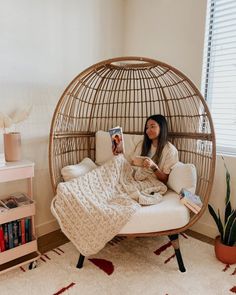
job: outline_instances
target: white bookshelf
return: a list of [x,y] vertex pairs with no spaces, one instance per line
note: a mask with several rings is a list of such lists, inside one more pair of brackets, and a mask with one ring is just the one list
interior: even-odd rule
[[37,239],[35,233],[35,226],[34,219],[36,210],[35,209],[35,203],[33,197],[32,180],[34,176],[34,163],[30,161],[25,160],[23,161],[11,162],[7,162],[5,165],[0,167],[0,184],[6,182],[24,179],[27,181],[27,190],[26,194],[31,198],[32,202],[31,204],[25,205],[4,211],[5,212],[0,212],[0,223],[1,225],[12,221],[22,219],[27,217],[31,217],[32,240],[30,241],[10,249],[8,249],[0,253],[0,273],[4,272],[28,263],[31,263],[31,268],[33,260],[34,262],[39,258],[40,254],[38,251]]

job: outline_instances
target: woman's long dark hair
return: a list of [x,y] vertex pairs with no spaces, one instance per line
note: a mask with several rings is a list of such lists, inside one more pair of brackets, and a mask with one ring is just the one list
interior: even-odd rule
[[158,144],[156,152],[154,156],[153,155],[153,159],[157,164],[159,161],[164,147],[168,141],[168,129],[167,122],[164,116],[159,114],[157,115],[153,115],[147,118],[144,129],[144,139],[143,141],[141,155],[143,156],[147,156],[151,148],[152,140],[149,139],[147,134],[146,133],[146,127],[147,123],[149,120],[153,120],[159,125],[160,129],[160,133],[158,137]]

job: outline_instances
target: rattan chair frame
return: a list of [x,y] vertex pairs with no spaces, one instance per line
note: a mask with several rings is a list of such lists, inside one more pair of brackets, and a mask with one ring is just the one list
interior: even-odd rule
[[78,75],[67,87],[61,97],[56,107],[51,124],[49,148],[49,161],[51,182],[55,193],[58,182],[62,182],[61,168],[65,166],[78,163],[85,157],[89,157],[94,160],[96,151],[95,140],[95,133],[99,130],[107,130],[118,125],[122,126],[124,133],[135,134],[143,134],[143,129],[146,118],[151,115],[160,113],[168,119],[169,139],[178,149],[180,160],[185,163],[192,163],[196,166],[198,179],[196,192],[203,199],[203,206],[200,213],[191,215],[189,223],[184,227],[167,231],[146,233],[134,233],[130,236],[142,236],[171,235],[182,232],[192,226],[202,215],[206,209],[212,187],[214,176],[216,157],[215,136],[212,118],[205,100],[195,85],[187,76],[177,69],[167,64],[153,59],[141,57],[119,57],[100,62],[88,68]]

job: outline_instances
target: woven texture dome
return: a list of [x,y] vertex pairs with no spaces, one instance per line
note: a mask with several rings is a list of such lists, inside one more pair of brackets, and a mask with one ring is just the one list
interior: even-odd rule
[[175,145],[179,152],[180,161],[187,163],[192,163],[196,166],[198,179],[196,192],[204,202],[203,208],[199,214],[191,217],[188,227],[195,222],[202,214],[206,207],[211,190],[214,176],[216,154],[215,149],[215,138],[212,119],[204,99],[192,82],[181,72],[169,65],[152,59],[136,57],[123,57],[104,61],[94,65],[82,72],[71,82],[62,95],[55,110],[51,126],[49,156],[51,180],[55,191],[58,182],[62,181],[61,168],[67,165],[79,163],[85,156],[95,160],[95,133],[99,130],[107,130],[118,125],[123,127],[123,133],[142,134],[146,118],[153,114],[161,114],[165,116],[168,122],[169,140]]

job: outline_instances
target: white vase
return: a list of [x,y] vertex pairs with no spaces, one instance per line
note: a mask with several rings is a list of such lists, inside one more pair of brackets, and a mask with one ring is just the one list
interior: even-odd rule
[[20,161],[21,159],[21,134],[18,132],[10,132],[12,133],[8,133],[4,134],[4,147],[5,159],[7,162]]

